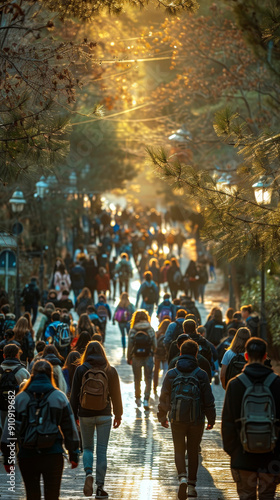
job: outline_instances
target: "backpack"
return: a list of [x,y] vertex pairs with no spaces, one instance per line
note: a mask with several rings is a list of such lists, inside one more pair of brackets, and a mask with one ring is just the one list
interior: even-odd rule
[[14,326],[15,328],[16,322],[15,320],[11,318],[7,318],[4,323],[3,325],[3,329],[4,335],[5,333],[8,329],[12,329],[13,330]]
[[119,277],[123,279],[127,279],[129,278],[131,274],[130,267],[128,263],[128,261],[124,262],[121,262],[120,267],[119,273]]
[[56,389],[54,388],[47,392],[37,395],[28,390],[26,391],[29,395],[30,399],[25,409],[21,415],[22,421],[16,421],[16,432],[20,445],[24,448],[33,450],[44,449],[52,447],[60,433],[58,428],[58,424],[54,419],[48,400],[51,393]]
[[197,367],[190,373],[182,373],[176,367],[175,370],[177,375],[173,381],[171,395],[171,402],[170,419],[171,423],[177,422],[192,423],[196,423],[201,416],[201,399],[200,384],[196,375],[201,368]]
[[13,369],[9,368],[4,368],[0,367],[0,372],[1,376],[0,383],[0,410],[4,411],[8,411],[8,396],[10,390],[15,394],[19,391],[19,385],[16,379],[15,374],[22,368],[22,364]]
[[183,322],[179,322],[176,320],[175,319],[176,326],[172,334],[172,341],[176,341],[180,334],[184,333],[183,328]]
[[227,367],[225,375],[225,385],[227,386],[228,382],[233,378],[240,374],[241,374],[242,371],[247,362],[245,359],[244,354],[240,353],[239,353],[232,358],[228,366]]
[[133,347],[132,351],[135,357],[147,357],[150,355],[151,351],[151,345],[152,347],[151,339],[149,335],[146,331],[138,331],[135,335],[133,339]]
[[27,284],[24,289],[23,291],[23,295],[24,303],[27,304],[31,304],[36,301],[36,297],[35,288],[33,285],[29,284]]
[[104,410],[108,404],[109,392],[108,378],[106,374],[103,370],[99,369],[95,369],[86,364],[86,366],[90,367],[87,372],[83,375],[81,388],[80,393],[80,404],[81,408],[89,410]]
[[170,318],[172,321],[172,312],[169,306],[164,306],[160,312],[159,315],[159,320],[160,322],[163,321],[164,318]]
[[103,304],[99,304],[97,308],[97,313],[101,321],[106,321],[106,320],[108,316],[108,312],[107,307]]
[[123,322],[127,322],[128,320],[129,315],[127,309],[122,308],[118,308],[115,313],[115,315],[114,317],[116,321],[120,323]]
[[56,328],[55,334],[53,338],[55,346],[55,347],[60,348],[67,347],[70,345],[71,341],[70,332],[70,328],[68,324],[66,323],[59,323]]
[[220,342],[224,335],[225,331],[225,325],[220,323],[213,323],[208,334],[207,335],[207,339],[215,346],[217,346]]
[[179,269],[177,270],[176,270],[173,276],[173,283],[177,285],[178,286],[182,285],[181,284],[182,279],[182,275],[180,269]]
[[165,335],[163,333],[157,340],[157,347],[155,353],[156,357],[161,361],[166,361],[167,359],[167,352],[165,347],[164,340]]
[[244,385],[246,389],[242,400],[241,411],[241,418],[236,421],[241,422],[240,438],[244,452],[255,453],[268,453],[274,450],[278,437],[279,432],[276,423],[276,411],[275,402],[270,387],[274,380],[278,377],[275,373],[271,373],[264,382],[251,382],[249,378],[244,374],[239,375],[238,378]]
[[[199,338],[198,344],[199,350],[199,354],[202,356],[209,362],[210,366],[212,366],[212,352],[211,348],[207,342],[203,337],[201,341]],[[197,341],[196,339],[195,341]]]
[[157,299],[157,294],[154,286],[152,285],[150,286],[146,286],[144,291],[143,292],[143,298],[145,303],[148,304],[152,304],[156,303]]

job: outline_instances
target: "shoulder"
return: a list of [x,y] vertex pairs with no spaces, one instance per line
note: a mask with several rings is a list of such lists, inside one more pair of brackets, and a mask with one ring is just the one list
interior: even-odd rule
[[228,365],[235,355],[235,353],[230,349],[226,351],[223,357],[222,362],[223,365]]
[[66,396],[61,390],[57,389],[55,389],[50,395],[48,399],[49,399],[50,406],[55,406],[61,408],[63,408],[69,404],[68,400]]

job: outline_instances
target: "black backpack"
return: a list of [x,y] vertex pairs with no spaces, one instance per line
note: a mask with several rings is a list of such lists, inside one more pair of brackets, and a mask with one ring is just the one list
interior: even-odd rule
[[161,361],[166,361],[167,359],[167,353],[166,348],[164,342],[165,335],[163,333],[157,340],[157,347],[155,353],[156,357]]
[[24,448],[35,450],[44,449],[52,447],[60,433],[57,422],[55,420],[48,401],[50,394],[56,389],[54,388],[47,392],[48,393],[37,394],[27,390],[30,399],[25,409],[20,416],[21,420],[16,420],[16,432],[20,445]]
[[172,341],[174,341],[178,339],[179,335],[183,334],[184,333],[183,328],[183,322],[178,322],[176,319],[175,321],[176,325],[172,333]]
[[23,295],[24,303],[27,304],[31,304],[36,301],[36,290],[34,286],[30,284],[29,284],[24,287]]
[[247,362],[245,359],[244,354],[240,353],[234,356],[227,367],[225,375],[225,385],[227,386],[228,382],[233,378],[240,374],[242,371]]
[[16,379],[15,374],[24,366],[20,365],[13,369],[9,368],[4,368],[0,367],[0,372],[1,376],[0,383],[0,410],[4,411],[8,411],[8,397],[10,390],[13,394],[13,395],[17,393],[19,389],[19,385]]
[[133,339],[133,353],[135,357],[147,357],[151,354],[151,350],[152,344],[151,339],[149,335],[146,331],[142,330],[144,331],[138,331],[135,335]]
[[59,350],[61,348],[69,347],[71,342],[70,329],[69,325],[66,323],[61,322],[57,325],[55,334],[53,339],[55,347]]
[[199,354],[202,356],[209,362],[210,366],[212,366],[212,351],[210,346],[206,340],[202,336],[201,339],[200,338],[197,342],[197,339],[194,340],[198,343],[199,349]]
[[156,303],[157,299],[157,296],[156,291],[154,286],[153,285],[151,286],[146,286],[144,291],[143,294],[143,298],[146,304],[152,304]]
[[213,322],[210,329],[209,333],[207,335],[207,339],[215,346],[216,346],[220,343],[222,338],[224,337],[225,331],[225,325],[222,323],[215,323]]
[[190,373],[184,373],[175,368],[176,374],[177,374],[172,384],[170,419],[171,423],[175,422],[196,423],[202,414],[201,409],[201,396],[200,385],[197,374],[201,368],[197,367]]

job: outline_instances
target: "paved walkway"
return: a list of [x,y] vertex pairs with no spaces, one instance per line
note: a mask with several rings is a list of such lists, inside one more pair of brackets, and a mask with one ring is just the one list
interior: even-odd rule
[[[156,413],[158,401],[151,400],[151,408],[149,412],[135,408],[133,379],[131,366],[126,364],[126,358],[122,356],[121,338],[118,327],[110,324],[106,338],[106,349],[110,363],[117,368],[121,381],[121,385],[124,407],[124,414],[122,423],[119,429],[112,430],[108,452],[108,470],[105,486],[112,500],[175,500],[177,496],[177,489],[178,485],[173,454],[173,447],[170,429],[163,429],[157,421]],[[201,464],[198,475],[198,499],[203,500],[237,500],[236,490],[230,474],[229,461],[227,455],[223,452],[220,433],[220,421],[224,392],[221,386],[213,386],[213,391],[216,401],[218,418],[214,429],[204,433],[202,444]],[[81,461],[77,470],[70,470],[69,464],[65,463],[61,492],[61,499],[76,500],[85,498],[83,494],[84,473]],[[0,463],[0,499],[7,500],[13,499],[18,500],[24,500],[24,490],[19,472],[16,475],[16,493],[9,493],[7,489],[7,477]],[[211,299],[211,286],[204,306],[199,306],[204,321],[213,303]],[[183,258],[182,267],[184,272],[188,256],[192,247],[191,241],[186,249],[186,253]],[[131,284],[131,296],[135,295],[136,281]]]

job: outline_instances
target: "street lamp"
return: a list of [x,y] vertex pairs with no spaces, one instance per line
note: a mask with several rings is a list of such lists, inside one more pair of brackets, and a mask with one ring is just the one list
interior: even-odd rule
[[43,199],[48,190],[48,185],[45,181],[45,177],[43,176],[39,179],[41,180],[37,182],[36,185],[37,196],[41,199]]
[[[33,196],[37,196],[38,202],[42,203],[45,196],[48,193],[49,189],[49,185],[46,181],[45,183],[45,178],[43,175],[38,182],[36,184],[36,194]],[[41,298],[44,290],[44,249],[45,251],[43,244],[41,243],[40,259],[39,274],[39,288],[41,296]],[[40,218],[41,226],[43,226],[42,217],[42,208],[40,205]],[[49,176],[48,181],[50,178]]]
[[[265,251],[263,243],[261,249],[261,313],[260,330],[261,338],[265,340],[267,339],[267,326],[265,306],[265,288],[266,284],[265,255]],[[257,183],[253,184],[254,193],[256,201],[259,205],[270,205],[272,198],[273,189],[271,185],[271,181],[265,177],[262,177]]]
[[19,262],[19,241],[18,239],[19,235],[18,218],[19,214],[23,211],[26,201],[22,192],[18,188],[13,194],[11,199],[9,201],[12,211],[16,217],[16,231],[15,229],[17,243],[16,254],[16,279],[15,302],[15,311],[16,319],[19,319],[20,315],[20,285]]

